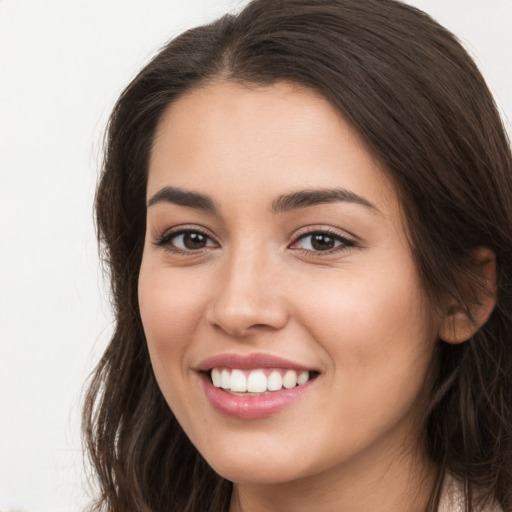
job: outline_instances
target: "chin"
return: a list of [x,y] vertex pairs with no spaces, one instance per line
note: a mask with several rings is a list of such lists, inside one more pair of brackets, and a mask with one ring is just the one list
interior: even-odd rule
[[230,465],[226,464],[218,467],[213,466],[213,469],[222,477],[232,482],[240,484],[270,485],[275,484],[281,484],[299,479],[301,477],[296,472],[288,471],[284,468],[276,468],[275,465],[269,464],[255,468],[253,464],[246,464]]
[[277,453],[272,457],[259,456],[252,457],[248,454],[233,453],[232,456],[225,457],[211,457],[206,459],[209,464],[215,472],[224,478],[235,483],[258,484],[279,484],[297,480],[304,476],[304,469],[298,466],[296,452],[294,457],[279,456]]

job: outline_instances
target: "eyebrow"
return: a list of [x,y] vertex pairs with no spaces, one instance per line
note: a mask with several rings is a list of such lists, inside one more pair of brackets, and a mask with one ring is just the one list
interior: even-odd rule
[[216,208],[214,203],[210,197],[200,193],[189,191],[174,187],[166,186],[153,195],[149,200],[147,204],[148,208],[162,202],[171,203],[196,209],[203,210],[209,212],[216,212]]
[[[281,213],[296,209],[306,208],[322,204],[328,204],[338,202],[345,202],[358,204],[379,213],[377,208],[367,200],[351,191],[341,188],[336,189],[320,189],[302,190],[279,196],[272,202],[271,211],[275,213]],[[166,186],[153,195],[148,202],[148,208],[156,204],[164,202],[171,203],[213,213],[218,211],[212,199],[208,196],[203,194],[182,189],[176,187]]]
[[305,208],[322,204],[326,204],[338,202],[345,202],[357,204],[378,212],[380,211],[374,205],[364,198],[351,191],[341,188],[335,189],[321,189],[303,190],[280,196],[272,204],[272,211],[276,213],[284,212],[295,209]]

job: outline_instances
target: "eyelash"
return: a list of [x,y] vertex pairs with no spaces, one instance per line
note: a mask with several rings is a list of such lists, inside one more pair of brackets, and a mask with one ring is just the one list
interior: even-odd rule
[[192,228],[178,228],[174,230],[167,231],[154,242],[155,246],[164,248],[167,251],[174,253],[187,255],[201,252],[207,248],[193,249],[182,249],[171,244],[172,240],[180,235],[193,234],[198,234],[206,238],[206,239],[214,241],[212,237],[207,232],[196,227]]
[[[307,231],[299,235],[289,247],[301,252],[303,254],[310,256],[319,257],[331,255],[339,252],[343,252],[351,249],[356,246],[356,242],[352,239],[341,235],[337,232],[331,229],[309,228]],[[300,248],[293,248],[297,243],[314,235],[321,235],[332,239],[336,242],[340,244],[328,250],[318,251]]]
[[[310,256],[321,257],[325,255],[330,255],[334,253],[346,251],[356,246],[356,241],[341,235],[333,230],[329,229],[310,228],[305,232],[296,237],[294,241],[288,246],[293,250],[298,251],[305,255]],[[216,241],[205,231],[195,227],[191,228],[180,228],[173,230],[167,231],[154,242],[155,246],[163,248],[167,251],[178,254],[191,255],[189,254],[198,253],[208,250],[208,246],[196,249],[182,249],[173,245],[172,240],[178,236],[190,234],[197,234],[202,236],[218,245]],[[314,235],[321,235],[332,239],[340,244],[330,249],[314,251],[316,250],[293,247],[301,241]]]

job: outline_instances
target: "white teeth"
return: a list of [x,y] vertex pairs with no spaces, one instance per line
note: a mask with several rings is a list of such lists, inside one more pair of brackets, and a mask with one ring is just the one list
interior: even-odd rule
[[306,383],[309,379],[309,372],[307,371],[303,371],[298,375],[297,382],[298,385],[302,385]]
[[225,369],[223,369],[221,375],[221,387],[224,389],[229,390],[231,385],[231,375],[229,371]]
[[274,391],[278,390],[282,388],[282,377],[280,373],[276,370],[275,370],[268,376],[267,383],[267,389],[270,391]]
[[267,379],[263,371],[256,370],[256,371],[251,371],[247,380],[247,391],[252,392],[265,392],[267,389]]
[[221,387],[222,379],[220,370],[214,368],[211,373],[212,381],[215,387]]
[[283,385],[286,389],[290,389],[296,386],[297,384],[297,374],[296,372],[292,370],[288,370],[285,374],[283,378]]
[[232,370],[231,375],[231,383],[230,387],[231,391],[238,392],[247,392],[247,378],[242,370]]
[[309,371],[303,371],[299,373],[294,370],[287,370],[287,371],[275,369],[270,372],[259,369],[248,371],[237,369],[230,370],[226,369],[213,368],[211,371],[211,378],[214,386],[226,390],[238,393],[248,392],[251,393],[263,393],[269,391],[277,391],[283,388],[290,389],[298,385],[303,385],[308,382],[310,375]]

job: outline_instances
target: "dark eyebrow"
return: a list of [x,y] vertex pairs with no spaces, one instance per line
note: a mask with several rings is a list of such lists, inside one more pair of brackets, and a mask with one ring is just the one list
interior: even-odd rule
[[272,204],[272,211],[276,213],[284,212],[295,209],[305,208],[321,204],[325,204],[337,202],[348,202],[361,205],[377,212],[380,212],[374,205],[364,198],[346,189],[313,189],[311,190],[303,190],[280,196]]
[[147,204],[148,208],[156,204],[163,202],[167,202],[196,209],[203,210],[210,212],[215,212],[216,208],[211,198],[202,194],[181,189],[174,187],[168,186],[161,189],[150,198]]

